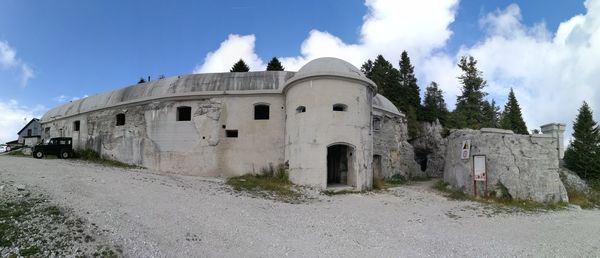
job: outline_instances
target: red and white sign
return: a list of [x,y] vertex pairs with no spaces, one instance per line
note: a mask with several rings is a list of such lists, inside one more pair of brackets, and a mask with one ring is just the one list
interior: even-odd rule
[[461,147],[462,145],[461,152],[461,159],[465,160],[469,159],[470,153],[471,141],[469,140],[465,140],[464,142],[463,140]]

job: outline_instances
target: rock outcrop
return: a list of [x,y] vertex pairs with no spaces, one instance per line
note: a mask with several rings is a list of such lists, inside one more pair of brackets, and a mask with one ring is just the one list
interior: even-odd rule
[[[568,202],[566,190],[559,176],[559,163],[556,145],[557,138],[547,135],[517,135],[508,130],[492,129],[485,129],[478,130],[465,129],[453,130],[447,138],[448,142],[445,160],[444,181],[468,193],[473,194],[473,155],[486,155],[487,177],[487,192],[499,191],[505,187],[509,194],[514,198],[531,200],[539,202],[552,203],[563,201]],[[461,159],[461,152],[464,140],[470,140],[470,154],[468,159]]]
[[426,176],[431,177],[442,177],[444,172],[445,156],[447,141],[446,139],[442,137],[443,127],[437,120],[434,122],[422,122],[421,124],[419,136],[409,141],[414,148],[415,158],[416,162],[420,165],[420,170],[425,173]]
[[387,178],[396,175],[401,175],[407,177],[422,177],[426,174],[420,170],[419,165],[415,162],[413,146],[408,141],[408,134],[406,121],[402,118],[386,116],[382,116],[382,118],[379,122],[378,129],[374,130],[373,143],[374,159],[373,157],[374,176],[380,178]]

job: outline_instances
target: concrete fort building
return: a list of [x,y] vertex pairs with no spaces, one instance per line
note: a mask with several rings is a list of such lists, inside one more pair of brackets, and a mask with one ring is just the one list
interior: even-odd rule
[[372,188],[373,176],[386,177],[395,174],[407,175],[416,165],[410,156],[409,162],[403,161],[401,146],[407,146],[405,116],[386,98],[377,94],[377,86],[352,65],[337,58],[319,58],[308,63],[297,72],[277,71],[195,74],[174,77],[138,84],[71,102],[48,111],[41,120],[44,140],[53,137],[72,137],[74,149],[93,149],[105,157],[170,173],[204,176],[233,176],[259,172],[264,167],[286,164],[289,168],[290,180],[297,184],[325,188],[332,185],[347,185],[359,190]]

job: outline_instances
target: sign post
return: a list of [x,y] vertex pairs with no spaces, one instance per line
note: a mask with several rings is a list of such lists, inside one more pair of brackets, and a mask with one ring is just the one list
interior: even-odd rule
[[486,156],[484,155],[473,155],[473,177],[474,195],[478,196],[477,195],[477,183],[478,181],[484,183],[484,196],[487,195],[487,175]]

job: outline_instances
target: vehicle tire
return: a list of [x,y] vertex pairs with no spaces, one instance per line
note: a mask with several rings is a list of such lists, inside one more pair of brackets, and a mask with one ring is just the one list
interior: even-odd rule
[[60,158],[64,159],[68,159],[71,155],[69,151],[64,150],[60,152]]
[[40,159],[44,157],[44,153],[43,152],[38,150],[38,151],[33,152],[34,159],[35,158]]

